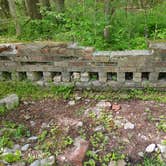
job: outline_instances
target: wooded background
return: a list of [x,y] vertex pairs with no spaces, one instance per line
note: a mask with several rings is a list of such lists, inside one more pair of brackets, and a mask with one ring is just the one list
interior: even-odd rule
[[98,49],[114,50],[135,49],[141,49],[146,48],[148,40],[161,39],[166,39],[166,2],[163,0],[0,0],[0,35],[1,39],[0,42],[3,42],[4,38],[10,38],[16,40],[30,41],[35,40],[44,40],[69,41],[78,42],[83,45],[95,46]]

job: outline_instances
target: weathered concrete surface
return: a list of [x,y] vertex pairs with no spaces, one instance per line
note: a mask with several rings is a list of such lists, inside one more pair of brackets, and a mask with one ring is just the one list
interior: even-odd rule
[[17,95],[16,94],[12,94],[0,100],[0,106],[4,106],[4,109],[5,107],[8,111],[9,110],[13,109],[19,105],[19,99]]
[[115,89],[122,88],[136,88],[153,87],[157,88],[166,89],[166,43],[149,43],[149,50],[116,51],[95,51],[95,49],[90,47],[80,47],[75,44],[71,43],[61,43],[51,42],[36,42],[28,44],[0,44],[0,80],[5,80],[6,78],[15,80],[20,78],[18,77],[24,73],[25,73],[27,79],[33,81],[37,81],[42,80],[45,82],[53,82],[56,84],[64,84],[72,82],[79,88],[85,88],[104,89],[110,87]]

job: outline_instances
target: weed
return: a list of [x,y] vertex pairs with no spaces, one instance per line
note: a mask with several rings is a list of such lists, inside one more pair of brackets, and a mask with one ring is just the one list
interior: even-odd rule
[[0,158],[4,160],[9,163],[13,163],[21,160],[21,152],[19,151],[14,152],[16,153],[12,153],[6,154],[2,156],[0,156]]

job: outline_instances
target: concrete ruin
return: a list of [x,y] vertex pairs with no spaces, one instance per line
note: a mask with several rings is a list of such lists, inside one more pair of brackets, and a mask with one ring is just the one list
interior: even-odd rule
[[87,88],[100,89],[102,90],[108,88],[116,89],[123,88],[139,88],[152,87],[162,89],[166,89],[166,43],[162,42],[149,44],[149,50],[116,51],[95,51],[95,49],[91,47],[80,47],[75,44],[67,43],[47,42],[22,43],[12,44],[0,44],[0,81],[13,80],[20,80],[42,81],[44,85],[51,83],[58,85],[69,85],[71,84],[78,88]]

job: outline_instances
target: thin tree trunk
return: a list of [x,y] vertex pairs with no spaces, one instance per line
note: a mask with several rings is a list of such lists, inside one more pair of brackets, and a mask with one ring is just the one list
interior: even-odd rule
[[17,36],[21,34],[21,28],[17,17],[16,10],[15,0],[8,0],[9,7],[10,13],[13,18],[15,22],[16,34]]
[[40,2],[42,6],[47,8],[48,10],[50,8],[50,4],[49,0],[40,0]]
[[64,12],[65,10],[65,0],[54,0],[56,4],[56,8],[58,12]]
[[38,5],[36,5],[40,2],[37,0],[25,0],[26,7],[27,11],[29,17],[30,15],[30,18],[35,19],[40,19],[41,18],[41,14],[40,14]]

